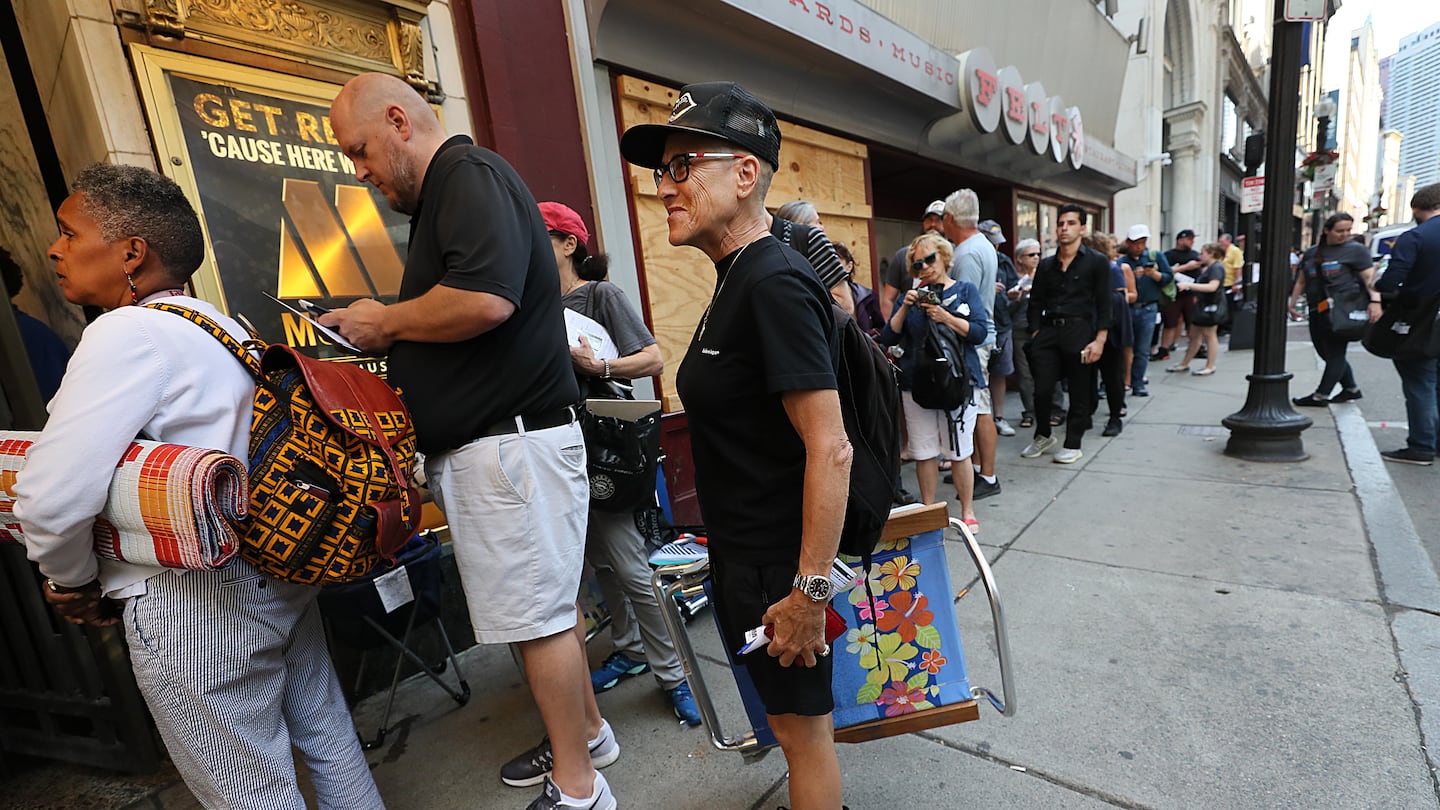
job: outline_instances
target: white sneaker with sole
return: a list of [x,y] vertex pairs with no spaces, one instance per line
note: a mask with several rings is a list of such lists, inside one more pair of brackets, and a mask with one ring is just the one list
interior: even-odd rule
[[1080,449],[1063,448],[1055,454],[1054,458],[1052,459],[1054,463],[1065,464],[1070,464],[1079,460],[1084,456]]
[[1016,436],[1016,429],[1008,423],[1003,417],[996,417],[994,420],[998,435],[1007,437]]
[[1045,436],[1043,437],[1037,437],[1033,440],[1022,450],[1020,454],[1022,458],[1037,458],[1046,453],[1056,445],[1058,440],[1053,436]]

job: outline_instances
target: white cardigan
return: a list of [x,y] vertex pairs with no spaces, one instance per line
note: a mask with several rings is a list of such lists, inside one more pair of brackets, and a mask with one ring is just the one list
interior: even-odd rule
[[[247,463],[254,381],[237,359],[215,338],[177,314],[128,305],[102,315],[85,329],[56,396],[49,403],[50,418],[42,434],[28,452],[26,463],[15,484],[15,513],[26,534],[28,557],[61,586],[76,587],[99,577],[105,594],[115,597],[145,593],[144,581],[167,570],[98,559],[93,552],[93,521],[103,508],[113,471],[128,445],[142,433],[152,440],[223,450]],[[161,294],[150,298],[198,310],[214,319],[241,342],[249,337],[242,327],[207,303],[194,298]]]

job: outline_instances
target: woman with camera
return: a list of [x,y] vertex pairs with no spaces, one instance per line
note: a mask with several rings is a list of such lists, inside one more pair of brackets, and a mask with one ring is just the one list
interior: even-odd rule
[[[954,330],[962,339],[965,350],[965,368],[975,392],[986,387],[976,347],[984,342],[989,329],[984,301],[973,284],[952,280],[947,272],[954,254],[951,244],[940,234],[928,233],[914,239],[905,255],[913,285],[897,302],[878,339],[882,345],[901,347],[898,363],[904,415],[906,420],[908,453],[916,462],[917,478],[923,504],[935,502],[941,456],[953,462],[967,462],[973,451],[973,435],[977,410],[973,400],[950,412],[919,407],[912,396],[915,366],[932,323]],[[980,528],[972,504],[973,475],[954,475],[955,492],[961,504],[962,519],[974,532]],[[969,469],[963,463],[956,469]]]

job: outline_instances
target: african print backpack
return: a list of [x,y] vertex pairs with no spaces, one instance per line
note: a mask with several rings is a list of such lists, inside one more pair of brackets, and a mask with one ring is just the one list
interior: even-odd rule
[[[241,557],[275,578],[303,584],[331,584],[361,579],[390,564],[415,530],[420,516],[420,500],[411,480],[416,458],[416,438],[410,416],[396,391],[376,375],[348,363],[314,360],[282,344],[266,345],[257,340],[242,344],[202,312],[158,301],[147,306],[184,317],[220,341],[256,379],[249,451],[250,511],[241,526]],[[250,348],[263,348],[258,357]]]

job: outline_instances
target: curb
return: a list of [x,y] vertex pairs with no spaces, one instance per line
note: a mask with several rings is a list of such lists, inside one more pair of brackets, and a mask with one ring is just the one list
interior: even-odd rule
[[1383,605],[1386,609],[1404,684],[1413,701],[1423,750],[1434,780],[1440,769],[1440,686],[1440,606],[1440,578],[1395,488],[1359,407],[1351,402],[1330,406],[1361,509],[1367,536],[1373,550]]

